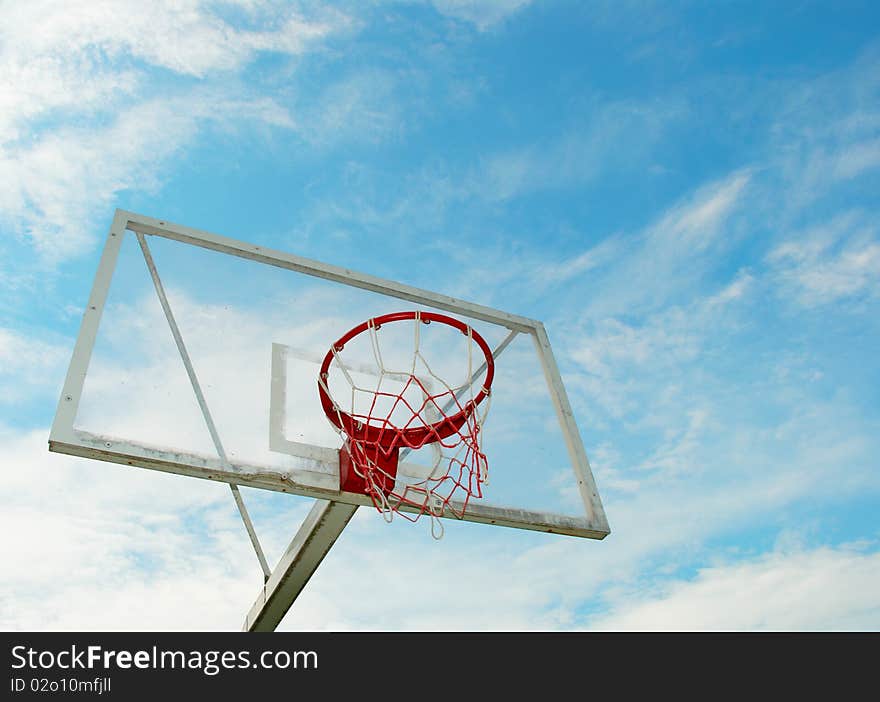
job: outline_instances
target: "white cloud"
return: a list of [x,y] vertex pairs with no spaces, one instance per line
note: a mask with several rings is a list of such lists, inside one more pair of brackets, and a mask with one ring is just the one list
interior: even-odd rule
[[880,140],[874,139],[853,144],[846,147],[836,156],[836,164],[833,170],[838,177],[847,179],[856,177],[866,171],[880,167]]
[[63,368],[69,350],[60,344],[28,337],[11,329],[0,327],[0,406],[18,406],[38,397],[45,401],[50,401],[50,393],[60,392]]
[[704,568],[691,580],[668,583],[662,586],[660,593],[637,593],[614,602],[612,613],[594,621],[591,628],[606,630],[670,631],[674,630],[779,631],[877,630],[880,625],[880,553],[844,548],[820,548],[796,553],[777,552],[751,560]]
[[468,178],[466,192],[478,194],[490,202],[503,201],[547,189],[569,189],[581,187],[606,172],[636,167],[644,168],[645,154],[650,152],[670,123],[681,117],[684,109],[677,101],[643,103],[627,101],[613,102],[581,108],[575,118],[576,122],[561,134],[545,141],[516,147],[489,155]]
[[83,113],[119,100],[119,92],[130,93],[145,80],[142,63],[187,76],[204,77],[210,73],[239,69],[261,51],[298,54],[311,42],[323,38],[345,20],[335,15],[332,22],[306,20],[272,2],[250,3],[252,12],[268,14],[262,21],[263,29],[240,30],[224,21],[212,4],[197,1],[144,3],[113,0],[36,0],[27,3],[7,2],[0,6],[4,22],[0,23],[0,71],[5,77],[0,98],[0,114],[7,120],[5,129],[0,122],[0,143],[21,134],[21,122],[60,107]]
[[649,238],[658,242],[659,246],[676,245],[677,253],[682,252],[699,251],[706,248],[738,202],[750,176],[745,173],[735,173],[726,179],[706,187],[697,192],[691,200],[673,209],[649,232]]
[[565,284],[571,280],[591,271],[600,270],[613,264],[615,259],[622,249],[622,242],[617,238],[612,236],[578,255],[564,262],[526,263],[524,273],[532,278],[534,284],[542,287]]
[[750,178],[749,173],[735,172],[725,178],[702,187],[683,202],[671,208],[634,240],[634,248],[618,267],[610,287],[603,285],[601,306],[607,310],[628,308],[630,314],[635,303],[654,305],[671,302],[670,297],[682,289],[694,285],[707,271],[733,237],[730,228],[730,221],[737,209],[745,207],[744,198]]
[[30,135],[30,122],[51,111],[68,109],[81,114],[88,114],[108,108],[120,98],[134,95],[142,79],[138,72],[128,68],[111,69],[89,56],[30,56],[12,57],[7,53],[0,53],[0,70],[4,76],[0,84],[0,147],[10,148],[10,144],[19,140],[27,141]]
[[[24,432],[1,431],[0,463],[5,471],[1,490],[4,506],[0,521],[5,537],[0,543],[0,555],[4,563],[0,601],[0,630],[26,630],[237,629],[262,582],[261,573],[227,487],[220,484],[48,453],[47,429]],[[246,497],[253,516],[263,528],[260,534],[269,557],[276,558],[289,534],[265,518],[261,500],[248,493]],[[286,524],[299,524],[308,508],[301,500],[285,495],[286,501],[272,505],[273,517]]]
[[[636,316],[681,302],[684,308],[690,296],[697,295],[722,254],[734,246],[742,235],[739,225],[747,211],[752,173],[746,168],[701,186],[660,213],[649,225],[634,233],[611,233],[583,251],[555,260],[549,258],[545,249],[523,249],[511,232],[496,249],[479,248],[471,244],[436,242],[432,245],[463,270],[457,282],[459,296],[478,296],[501,307],[513,296],[526,302],[565,290],[569,300],[578,304],[565,307],[571,314],[559,323],[567,325],[570,319],[604,319],[616,316]],[[420,184],[425,194],[401,201],[400,208],[386,214],[391,221],[415,216],[416,205],[426,202],[441,222],[450,203],[468,198],[468,190],[450,184],[448,177],[438,178],[433,184]],[[714,302],[721,305],[745,294],[754,278],[746,271],[739,272]],[[541,179],[542,170],[523,163],[522,172],[525,180],[510,190],[502,188],[506,197],[548,184]],[[473,190],[497,194],[498,179],[490,178],[480,185],[475,175]],[[506,155],[493,158],[487,168],[510,174]],[[566,238],[588,238],[593,233],[565,230]],[[552,169],[553,159],[542,157],[544,168]],[[474,261],[480,262],[478,272],[474,268]]]
[[874,45],[852,62],[840,68],[777,90],[779,108],[772,117],[766,160],[769,178],[775,188],[770,191],[765,209],[767,221],[780,222],[786,229],[815,205],[837,195],[849,199],[858,196],[858,178],[875,177],[880,161],[880,146],[877,136],[880,114],[877,104],[877,80],[880,57]]
[[[856,496],[863,497],[880,492],[880,478],[874,469],[873,422],[862,417],[860,409],[840,401],[832,403],[807,402],[803,395],[787,398],[782,421],[771,421],[751,404],[745,417],[737,406],[736,395],[742,393],[741,386],[727,387],[714,381],[702,392],[698,389],[703,377],[697,377],[682,399],[673,396],[672,401],[648,399],[648,407],[615,433],[615,446],[627,445],[625,454],[605,447],[595,468],[612,529],[616,563],[629,564],[641,560],[643,570],[662,563],[672,566],[693,562],[706,540],[725,534],[762,529],[780,522],[788,524],[805,499],[829,510]],[[765,396],[779,397],[785,393],[771,386]],[[655,394],[653,385],[645,390],[650,398]],[[647,453],[647,460],[638,460],[641,452]],[[651,414],[658,416],[652,428]]]
[[[163,164],[194,140],[206,124],[228,129],[238,125],[292,128],[296,126],[289,112],[270,97],[256,96],[243,89],[233,94],[228,87],[212,88],[209,79],[243,70],[261,51],[297,55],[331,33],[349,25],[346,18],[330,10],[314,21],[300,17],[292,8],[269,1],[243,3],[253,27],[241,30],[222,19],[222,10],[228,3],[211,4],[196,1],[141,3],[136,2],[36,0],[28,3],[6,2],[0,5],[0,182],[0,222],[9,233],[30,238],[43,259],[52,262],[73,256],[97,239],[89,229],[95,212],[103,211],[119,192],[135,185],[147,191],[164,183]],[[176,74],[187,88],[157,88],[155,68]]]
[[301,107],[300,131],[310,142],[323,146],[349,139],[361,143],[368,141],[377,142],[401,133],[405,123],[397,111],[394,96],[397,80],[392,72],[375,69],[369,70],[363,69],[325,87],[318,96],[311,96]]
[[511,16],[529,4],[532,0],[430,0],[435,8],[441,13],[474,24],[479,30],[484,31]]
[[163,181],[163,164],[194,138],[200,128],[212,124],[226,125],[229,114],[235,115],[231,122],[241,119],[260,124],[287,127],[293,126],[291,118],[284,109],[270,100],[237,100],[209,92],[198,91],[186,97],[145,101],[123,110],[103,127],[60,127],[6,152],[0,151],[0,217],[11,229],[24,232],[46,260],[55,261],[76,255],[99,238],[92,228],[94,213],[106,210],[118,192],[136,186],[143,191],[158,187]]
[[527,261],[521,267],[531,272],[530,285],[564,283],[568,297],[579,304],[567,306],[550,321],[562,339],[561,351],[583,372],[572,374],[571,381],[591,401],[585,404],[590,422],[601,421],[600,416],[620,418],[641,413],[660,402],[681,407],[675,416],[684,419],[689,376],[700,376],[700,356],[713,341],[736,331],[738,314],[749,304],[749,292],[757,286],[754,273],[740,269],[725,285],[707,291],[705,283],[720,255],[732,244],[731,224],[751,179],[747,173],[737,172],[717,182],[708,184],[667,210],[642,231],[629,236],[615,235],[568,261],[550,264]]
[[723,252],[729,249],[738,236],[734,226],[737,216],[746,206],[745,198],[751,178],[749,172],[734,172],[725,178],[704,186],[666,211],[642,231],[627,237],[617,236],[602,243],[595,249],[596,253],[604,250],[603,264],[591,272],[583,316],[595,319],[621,315],[639,315],[678,303],[699,289]]
[[[751,273],[740,272],[716,293],[694,293],[690,300],[679,305],[668,305],[645,315],[593,316],[585,314],[559,318],[554,324],[562,341],[559,347],[565,361],[573,365],[568,380],[578,391],[577,404],[586,414],[584,422],[603,424],[609,418],[648,421],[654,411],[669,413],[665,425],[681,428],[686,425],[689,411],[702,411],[693,404],[710,379],[723,385],[723,380],[713,377],[703,358],[729,352],[725,344],[739,329],[748,317],[754,298],[749,292],[757,285]],[[604,301],[598,293],[597,307],[601,309]],[[629,263],[623,260],[618,263],[625,268]],[[657,425],[665,423],[658,418]]]
[[732,282],[716,294],[707,300],[707,305],[711,307],[720,307],[732,302],[743,298],[753,287],[755,283],[755,276],[747,271],[740,271]]
[[843,213],[826,224],[814,227],[774,248],[767,257],[783,294],[792,298],[805,307],[814,307],[842,301],[877,297],[880,293],[880,242],[876,235],[876,227],[859,213]]

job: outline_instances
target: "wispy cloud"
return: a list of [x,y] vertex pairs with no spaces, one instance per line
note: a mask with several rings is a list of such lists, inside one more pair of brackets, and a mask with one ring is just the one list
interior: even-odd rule
[[19,232],[28,237],[45,260],[56,261],[74,255],[95,240],[91,228],[93,213],[104,211],[119,192],[136,185],[143,190],[155,189],[163,183],[162,164],[195,138],[199,129],[209,125],[227,126],[233,113],[232,125],[238,120],[282,127],[292,127],[292,119],[284,108],[267,99],[235,99],[205,91],[197,91],[188,96],[144,101],[122,110],[102,127],[59,126],[0,154],[0,219],[10,231]]
[[492,201],[505,201],[527,194],[549,189],[577,189],[605,173],[644,166],[644,161],[670,124],[681,117],[686,108],[675,100],[650,102],[621,101],[595,105],[585,111],[577,124],[569,125],[563,134],[548,139],[544,142],[503,150],[488,155],[468,180],[468,190]]
[[25,401],[34,399],[35,395],[46,402],[53,393],[60,390],[61,373],[69,351],[64,345],[33,338],[11,329],[0,327],[0,407],[6,406],[10,408],[22,405]]
[[845,179],[854,178],[863,173],[880,167],[880,139],[872,139],[848,145],[835,156],[836,162],[832,171],[838,178]]
[[572,366],[570,381],[588,401],[577,400],[588,423],[604,424],[610,419],[625,420],[632,429],[632,423],[645,423],[644,428],[664,425],[670,437],[686,432],[692,417],[703,417],[706,409],[696,400],[706,380],[706,366],[702,360],[706,354],[718,355],[736,334],[753,301],[749,292],[755,283],[749,273],[741,273],[717,292],[695,294],[691,300],[653,311],[646,316],[630,315],[591,316],[583,314],[571,319],[559,318],[553,325],[561,339],[558,345]]
[[772,631],[875,630],[880,626],[880,606],[875,589],[880,579],[880,551],[843,547],[787,552],[774,552],[758,558],[739,561],[703,568],[694,579],[665,582],[661,587],[620,596],[613,604],[613,612],[594,621],[591,628],[607,630],[667,631],[732,630]]
[[[0,518],[3,528],[18,536],[0,541],[0,552],[5,563],[0,609],[0,628],[7,630],[79,630],[86,628],[113,630],[137,628],[164,630],[238,628],[242,617],[238,614],[260,585],[259,570],[241,529],[227,488],[145,471],[137,471],[46,453],[46,430],[11,435],[0,428],[4,474],[2,491],[5,508]],[[203,598],[197,594],[209,574],[225,585]],[[191,603],[200,599],[213,604],[194,609]],[[218,618],[204,619],[207,609],[223,614]],[[150,606],[132,608],[132,601]],[[141,624],[132,624],[135,611]],[[68,575],[59,581],[59,569]],[[32,553],[43,555],[35,561]]]
[[880,243],[874,223],[861,212],[842,213],[826,224],[813,227],[774,248],[767,258],[779,282],[781,293],[792,298],[802,305],[808,307],[827,305],[842,301],[859,301],[880,296]]
[[442,14],[474,24],[479,30],[484,31],[509,17],[530,4],[531,0],[430,0],[434,7]]
[[299,129],[304,138],[319,146],[327,146],[349,141],[361,144],[381,142],[386,139],[401,136],[406,127],[406,122],[399,112],[396,94],[399,80],[392,72],[378,69],[361,69],[327,86],[317,95],[301,101]]
[[[629,233],[619,232],[600,237],[598,242],[567,258],[553,260],[542,250],[491,251],[465,245],[445,245],[444,252],[466,266],[466,277],[473,276],[472,261],[492,260],[492,267],[481,266],[480,275],[473,280],[480,291],[506,295],[513,289],[521,299],[526,300],[565,288],[570,299],[577,298],[575,317],[595,320],[622,315],[640,315],[669,305],[686,304],[694,291],[701,290],[722,255],[734,247],[741,235],[736,225],[745,210],[752,176],[747,169],[703,185],[663,211],[643,229]],[[742,294],[748,281],[744,279],[722,294],[732,299]],[[586,234],[568,232],[569,236],[587,238]]]
[[678,204],[671,207],[644,230],[623,240],[608,267],[593,274],[591,284],[592,291],[585,312],[594,317],[641,313],[672,303],[676,303],[704,282],[706,275],[712,271],[722,252],[732,247],[737,235],[730,223],[738,208],[742,208],[750,178],[749,172],[736,172],[723,179],[704,186]]
[[[46,261],[64,260],[94,240],[88,233],[89,218],[122,191],[136,184],[142,188],[155,188],[163,182],[162,164],[195,140],[205,124],[233,125],[243,123],[291,129],[296,125],[290,113],[270,97],[210,85],[210,77],[235,75],[264,51],[296,56],[348,23],[342,14],[327,12],[317,19],[307,19],[271,1],[244,4],[253,26],[243,30],[224,21],[221,7],[203,3],[61,2],[42,0],[26,4],[6,3],[0,7],[5,22],[0,23],[0,197],[0,221],[6,233],[30,240]],[[155,90],[157,70],[180,79],[180,89]]]
[[0,143],[24,135],[21,129],[36,117],[60,108],[80,114],[117,105],[121,96],[130,95],[147,82],[146,68],[161,68],[183,76],[203,78],[212,73],[238,70],[260,52],[302,53],[308,45],[332,32],[344,18],[335,15],[331,21],[307,20],[271,2],[246,3],[261,27],[253,30],[239,29],[223,20],[216,6],[191,0],[183,3],[159,2],[147,4],[133,2],[37,0],[26,4],[5,3],[0,9],[4,17],[0,34],[2,45],[0,60],[4,82],[0,98]]
[[767,207],[767,218],[788,228],[807,212],[825,203],[844,187],[850,199],[860,197],[859,179],[876,178],[880,160],[877,136],[880,125],[880,112],[876,99],[880,61],[880,53],[876,45],[865,50],[855,61],[840,68],[783,88],[768,136],[766,164],[769,177],[784,196],[773,195],[772,204]]

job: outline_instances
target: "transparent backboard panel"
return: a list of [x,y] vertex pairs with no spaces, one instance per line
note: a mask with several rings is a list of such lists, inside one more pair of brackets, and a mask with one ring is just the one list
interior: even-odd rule
[[[157,236],[145,237],[222,448],[231,463],[282,476],[299,469],[337,477],[337,465],[286,451],[279,441],[337,451],[343,442],[321,408],[318,392],[318,369],[333,342],[365,320],[389,313],[420,309],[440,312],[463,320],[494,349],[508,343],[495,361],[495,377],[481,434],[490,470],[480,504],[584,517],[584,506],[560,421],[532,334],[518,333],[511,342],[509,328],[298,272]],[[218,453],[135,235],[127,230],[122,241],[73,422],[74,430],[107,439],[109,445],[119,441],[154,447],[166,454],[217,459]],[[481,390],[484,375],[478,375],[470,388],[467,381],[485,359],[473,340],[448,326],[407,321],[383,326],[373,337],[365,333],[348,343],[343,353],[348,374],[339,373],[334,361],[328,381],[332,395],[368,409],[375,389],[399,394],[411,368],[431,392],[463,387],[462,403]],[[406,456],[404,462],[430,469],[435,451],[429,445]],[[418,403],[419,390],[409,400]],[[273,409],[273,372],[276,384]]]

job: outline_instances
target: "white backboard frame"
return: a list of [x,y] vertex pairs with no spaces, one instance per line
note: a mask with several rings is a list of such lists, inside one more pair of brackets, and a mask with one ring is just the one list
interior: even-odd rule
[[[121,245],[127,231],[136,234],[148,258],[145,237],[159,237],[263,263],[505,327],[512,333],[530,335],[534,344],[561,429],[584,508],[583,516],[491,506],[471,500],[462,520],[601,540],[611,533],[589,463],[545,329],[541,322],[380,278],[130,212],[117,210],[106,242],[76,342],[49,439],[50,451],[223,482],[278,491],[358,506],[373,505],[367,495],[339,491],[338,452],[321,447],[304,447],[305,456],[331,464],[337,475],[324,471],[295,469],[279,472],[278,468],[228,461],[224,455],[212,456],[173,452],[157,447],[74,429],[74,423],[95,342]],[[156,278],[157,291],[161,293],[160,284]]]

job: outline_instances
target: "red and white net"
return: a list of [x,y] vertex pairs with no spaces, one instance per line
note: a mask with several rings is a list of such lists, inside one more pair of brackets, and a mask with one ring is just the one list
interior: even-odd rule
[[[482,497],[482,486],[488,482],[488,464],[481,445],[483,426],[489,410],[491,382],[494,370],[492,355],[485,341],[468,325],[443,315],[424,312],[407,312],[377,317],[352,330],[330,348],[318,379],[319,391],[326,415],[345,442],[343,447],[362,490],[389,523],[396,513],[413,522],[426,514],[431,518],[432,536],[442,538],[441,516],[462,517],[471,499]],[[411,325],[411,352],[402,356],[400,329]],[[383,353],[383,329],[397,328],[392,340],[393,353]],[[358,358],[347,359],[347,346],[355,346],[360,336],[360,346],[368,350]],[[452,335],[465,340],[465,350],[450,342]],[[439,360],[428,362],[432,351],[440,354]],[[417,457],[418,463],[405,460]]]

